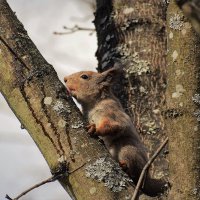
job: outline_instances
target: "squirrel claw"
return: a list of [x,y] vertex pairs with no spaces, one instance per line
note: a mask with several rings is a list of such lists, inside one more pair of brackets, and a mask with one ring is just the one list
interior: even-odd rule
[[96,131],[96,125],[94,124],[90,124],[86,126],[87,130],[87,131],[90,135],[94,135],[94,134]]
[[126,171],[128,169],[127,162],[124,160],[120,160],[119,163],[120,167],[124,170],[122,171]]

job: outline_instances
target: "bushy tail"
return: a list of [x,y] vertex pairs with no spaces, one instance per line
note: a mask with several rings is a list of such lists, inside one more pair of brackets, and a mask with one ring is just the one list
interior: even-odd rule
[[143,192],[149,196],[153,197],[165,192],[165,191],[167,188],[168,183],[165,180],[161,179],[154,179],[150,177],[147,177],[145,181],[144,186],[141,188]]

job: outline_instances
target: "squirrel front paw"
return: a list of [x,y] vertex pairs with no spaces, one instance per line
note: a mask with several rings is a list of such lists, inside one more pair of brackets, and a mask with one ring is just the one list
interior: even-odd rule
[[88,134],[92,135],[90,136],[95,135],[96,131],[96,125],[94,124],[90,124],[86,126],[86,127]]

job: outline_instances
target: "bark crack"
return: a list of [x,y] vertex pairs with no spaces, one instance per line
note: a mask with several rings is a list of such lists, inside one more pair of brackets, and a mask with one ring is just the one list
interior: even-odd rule
[[20,89],[22,95],[24,99],[27,104],[28,107],[32,114],[32,115],[36,121],[41,127],[44,133],[44,134],[50,141],[56,150],[57,153],[61,158],[62,154],[60,152],[60,151],[57,147],[53,140],[48,133],[45,128],[43,124],[37,117],[34,110],[31,105],[31,104],[28,99],[28,98],[24,89],[24,86],[21,86]]
[[0,35],[0,40],[13,55],[14,55],[15,59],[19,61],[23,66],[24,67],[28,70],[31,70],[29,68],[24,62],[15,52],[8,44]]
[[66,124],[65,129],[67,137],[67,141],[69,145],[70,151],[70,159],[74,162],[75,162],[74,153],[75,153],[73,149],[73,146],[72,145],[70,136],[68,132],[68,128]]
[[[55,136],[56,134],[57,143],[58,141],[59,150],[62,156],[63,155],[65,154],[65,152],[61,142],[60,135],[58,132],[57,128],[56,127],[51,119],[51,118],[48,113],[48,111],[45,104],[44,103],[43,99],[41,102],[42,106],[44,112],[46,117],[47,117],[48,123],[50,123],[51,127],[54,132]],[[41,91],[43,95],[43,98],[47,97],[46,96],[43,83],[41,85]]]

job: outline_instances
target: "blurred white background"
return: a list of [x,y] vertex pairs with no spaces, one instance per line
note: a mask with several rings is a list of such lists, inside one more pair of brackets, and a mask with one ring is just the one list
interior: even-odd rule
[[[31,1],[23,0],[8,0],[8,2],[11,7],[25,27],[30,37],[47,61],[53,65],[58,74],[61,81],[65,75],[78,71],[83,70],[95,69],[97,62],[94,55],[97,47],[95,33],[91,37],[88,32],[79,32],[68,35],[59,36],[52,33],[55,31],[63,32],[62,26],[72,27],[76,24],[84,27],[95,28],[91,22],[93,19],[93,10],[87,0],[35,0]],[[46,163],[38,149],[27,132],[21,129],[19,122],[10,109],[0,93],[0,180],[0,200],[5,199],[5,195],[8,194],[12,197],[14,197],[29,187],[47,178],[51,175],[48,167]],[[20,199],[24,200],[59,200],[70,199],[60,184],[56,182],[45,185],[33,191]]]

